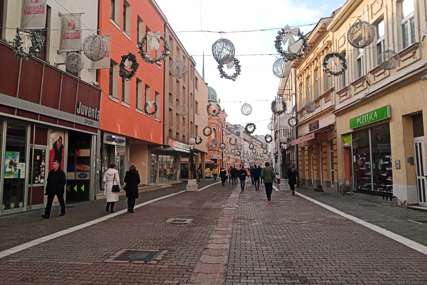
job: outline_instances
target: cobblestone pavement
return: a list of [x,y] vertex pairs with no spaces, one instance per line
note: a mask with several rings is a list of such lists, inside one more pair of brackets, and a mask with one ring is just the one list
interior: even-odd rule
[[234,219],[232,236],[225,284],[385,284],[427,284],[427,257],[400,244],[321,208],[297,196],[293,196],[288,192],[273,192],[273,203],[266,202],[264,193],[248,192],[240,195],[239,207]]
[[382,197],[358,193],[353,193],[344,195],[336,193],[317,192],[307,189],[298,189],[299,192],[320,202],[324,203],[349,214],[379,226],[398,234],[425,245],[427,245],[427,212],[402,207],[398,207],[395,203],[387,200],[383,200]]
[[[267,203],[264,192],[254,192],[250,187],[242,194],[228,186],[224,188],[218,185],[201,192],[188,192],[139,208],[135,214],[127,214],[50,241],[10,256],[0,260],[0,284],[197,284],[201,285],[214,284],[417,284],[427,284],[427,257],[379,234],[327,211],[301,198],[282,191],[273,193],[273,202]],[[108,262],[110,258],[123,249],[162,250],[161,258],[148,264]],[[189,225],[176,225],[165,222],[172,217],[194,219]]]
[[[61,230],[101,217],[106,215],[105,210],[105,199],[92,201],[75,204],[67,205],[67,214],[63,217],[58,217],[59,211],[59,207],[53,207],[51,218],[48,221],[41,218],[44,209],[34,210],[29,212],[5,216],[0,216],[0,251]],[[181,183],[167,188],[148,192],[140,193],[140,197],[137,202],[137,204],[184,190],[187,184]],[[127,206],[125,197],[121,197],[120,202],[116,203],[115,210],[125,209]],[[207,185],[213,183],[213,180],[201,181],[198,187],[202,187]]]

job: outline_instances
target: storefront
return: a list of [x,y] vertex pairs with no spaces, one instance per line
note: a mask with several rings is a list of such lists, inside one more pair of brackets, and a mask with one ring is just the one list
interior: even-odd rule
[[[115,164],[116,168],[119,172],[119,176],[122,184],[124,183],[124,178],[128,165],[127,145],[127,141],[126,137],[104,132],[103,134],[102,155],[102,174],[108,169],[111,164]],[[100,191],[102,191],[102,187],[99,187]],[[102,182],[102,176],[101,178],[101,184]]]
[[100,90],[35,58],[26,60],[18,59],[9,47],[0,42],[0,57],[2,64],[0,68],[0,123],[0,214],[9,214],[43,207],[45,200],[45,190],[48,173],[54,161],[59,162],[67,177],[67,183],[65,197],[67,203],[91,200],[95,198],[95,155],[99,116]]

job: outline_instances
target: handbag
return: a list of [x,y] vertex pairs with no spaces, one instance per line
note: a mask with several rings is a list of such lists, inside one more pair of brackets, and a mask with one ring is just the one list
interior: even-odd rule
[[114,175],[113,182],[112,191],[113,193],[117,193],[121,191],[120,186],[118,185],[114,185],[114,183],[116,179],[115,173]]

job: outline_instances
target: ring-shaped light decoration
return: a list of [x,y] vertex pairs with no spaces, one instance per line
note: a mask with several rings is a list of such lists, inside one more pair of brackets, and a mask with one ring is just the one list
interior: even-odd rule
[[252,113],[253,109],[251,105],[248,103],[244,103],[241,107],[241,113],[246,116],[248,116]]
[[225,150],[226,148],[226,147],[225,143],[221,143],[220,146],[221,150]]
[[214,42],[212,46],[212,54],[217,63],[221,65],[222,64],[227,64],[233,61],[235,57],[235,48],[233,42],[227,39],[223,38],[221,38]]
[[221,110],[221,106],[217,103],[212,102],[207,105],[207,111],[209,116],[216,117],[220,114]]
[[293,128],[294,127],[297,125],[297,121],[296,117],[292,117],[288,119],[288,125]]
[[359,19],[354,23],[352,25],[347,32],[347,37],[348,41],[353,47],[358,48],[364,48],[368,46],[375,40],[376,34],[376,30],[375,26],[365,21]]
[[341,75],[346,71],[347,67],[347,61],[344,54],[343,54],[335,52],[327,54],[324,58],[323,63],[323,68],[325,72],[334,76],[339,76]]
[[283,150],[287,150],[288,148],[288,144],[284,142],[281,142],[280,144],[280,148]]
[[292,61],[304,55],[304,53],[308,46],[306,37],[302,33],[299,28],[294,28],[287,26],[279,30],[275,40],[275,46],[278,53],[283,57],[290,61]]
[[241,156],[241,152],[239,151],[237,151],[236,154],[236,156]]
[[250,143],[249,145],[249,149],[252,150],[254,150],[255,147],[253,143]]
[[268,134],[264,137],[266,143],[271,143],[273,140],[272,136]]
[[211,127],[207,126],[202,130],[203,135],[206,137],[207,137],[211,136],[213,131]]
[[147,101],[144,106],[144,111],[147,115],[151,116],[157,113],[158,109],[158,106],[156,102]]
[[254,133],[256,129],[256,125],[253,123],[248,123],[245,127],[245,132],[249,134],[253,134]]
[[135,74],[139,66],[135,55],[131,53],[126,54],[128,55],[123,55],[121,58],[121,62],[119,68],[119,75],[126,80],[130,80]]
[[173,59],[171,60],[170,61],[170,72],[172,76],[178,79],[180,79],[184,77],[186,72],[187,72],[187,67],[183,61],[179,59],[177,60]]
[[284,102],[282,97],[277,97],[276,100],[272,101],[271,106],[271,111],[276,115],[280,115],[284,113],[285,113],[286,109],[286,103]]
[[220,77],[234,81],[235,81],[240,74],[241,72],[241,68],[240,61],[236,58],[234,58],[232,62],[228,64],[227,63],[227,68],[230,69],[234,69],[234,73],[230,74],[226,73],[224,69],[224,64],[220,64],[218,65],[218,69],[220,73]]
[[292,62],[284,58],[279,58],[274,62],[273,67],[273,72],[276,77],[281,78],[285,78],[289,76],[292,66]]
[[203,139],[199,136],[198,135],[195,139],[195,143],[196,145],[200,145],[203,141]]
[[[151,45],[147,43],[152,41],[151,40],[151,39],[155,39],[157,37],[157,33],[149,32],[144,36],[140,42],[138,42],[138,49],[141,56],[146,62],[152,64],[157,63],[155,64],[160,64],[162,60],[163,60],[170,55],[170,51],[168,43],[162,36],[158,36],[160,42],[163,43],[163,50],[162,52],[158,52],[156,57],[154,58],[150,57],[148,53],[150,52],[146,50],[152,50],[148,47]],[[160,48],[156,50],[160,50]]]

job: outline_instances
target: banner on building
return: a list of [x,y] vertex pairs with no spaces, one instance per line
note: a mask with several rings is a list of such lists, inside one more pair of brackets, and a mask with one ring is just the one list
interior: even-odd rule
[[107,43],[107,52],[106,56],[102,59],[98,61],[92,62],[90,69],[90,70],[105,69],[110,69],[111,55],[111,45],[110,36],[108,35],[106,36],[102,36],[104,41]]
[[21,27],[23,29],[44,29],[46,26],[47,0],[24,0],[22,8]]
[[76,14],[65,14],[61,15],[61,36],[60,51],[80,51],[82,47],[81,19],[81,13]]

